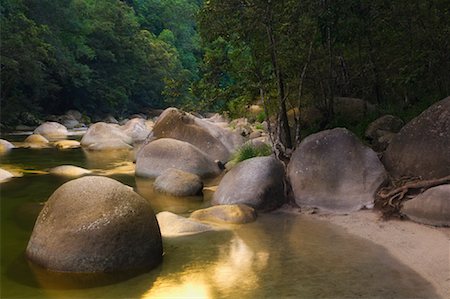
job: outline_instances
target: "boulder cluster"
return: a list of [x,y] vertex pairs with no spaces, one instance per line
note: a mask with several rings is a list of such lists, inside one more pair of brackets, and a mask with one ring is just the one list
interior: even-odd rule
[[[207,118],[170,108],[162,112],[157,119],[149,121],[139,115],[120,123],[111,118],[92,124],[79,142],[65,139],[70,134],[67,129],[73,127],[54,122],[43,123],[24,141],[31,148],[55,147],[59,149],[82,147],[89,151],[130,150],[135,151],[135,176],[150,179],[154,193],[177,198],[201,197],[204,190],[214,190],[211,201],[212,207],[194,211],[187,217],[166,211],[155,214],[149,202],[127,186],[109,178],[89,175],[91,171],[77,167],[64,165],[51,169],[50,174],[76,177],[85,176],[66,183],[56,190],[46,203],[38,218],[26,251],[28,259],[48,269],[66,272],[104,272],[156,267],[162,260],[162,237],[173,237],[218,230],[255,221],[258,213],[270,212],[285,205],[336,213],[347,213],[374,206],[375,196],[386,182],[406,177],[414,177],[431,181],[450,176],[450,96],[435,104],[407,124],[393,115],[385,115],[369,125],[365,133],[367,144],[363,143],[356,135],[344,128],[335,128],[307,136],[294,150],[287,165],[272,156],[255,157],[227,164],[243,146],[262,146],[268,143],[267,130],[262,124],[257,128],[245,119],[229,122],[226,117],[215,114]],[[414,221],[437,226],[450,226],[450,186],[448,182],[429,189],[402,205],[401,212]],[[362,115],[375,109],[355,99],[343,98],[337,101],[336,110],[345,113],[345,103],[353,104]],[[6,153],[16,146],[4,140],[0,140],[0,153]],[[7,181],[14,175],[0,168],[0,181]],[[72,110],[65,119],[66,124],[80,117]],[[206,182],[214,177],[218,183],[205,189]],[[252,105],[255,116],[262,112]]]

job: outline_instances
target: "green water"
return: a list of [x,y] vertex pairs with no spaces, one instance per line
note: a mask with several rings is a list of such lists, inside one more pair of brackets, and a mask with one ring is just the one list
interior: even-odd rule
[[[75,276],[48,272],[29,264],[23,256],[35,219],[47,197],[66,180],[46,174],[32,173],[36,171],[44,173],[48,168],[64,164],[71,164],[90,169],[112,169],[132,158],[126,154],[89,154],[80,149],[64,151],[52,149],[37,150],[29,149],[15,149],[1,158],[1,165],[29,171],[25,175],[0,185],[1,221],[1,298],[433,298],[437,297],[431,286],[413,271],[390,256],[382,247],[350,235],[328,224],[299,215],[278,212],[260,215],[255,223],[239,226],[230,231],[210,232],[192,236],[164,239],[164,261],[157,269],[131,277],[120,275]],[[157,211],[168,210],[183,214],[209,205],[209,200],[200,198],[180,199],[161,196],[153,191],[151,182],[144,180],[135,180],[134,175],[111,171],[111,177],[131,186],[149,200]]]

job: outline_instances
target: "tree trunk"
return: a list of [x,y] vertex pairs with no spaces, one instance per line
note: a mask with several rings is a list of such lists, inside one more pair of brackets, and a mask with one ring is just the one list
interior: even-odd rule
[[286,103],[286,97],[284,80],[283,75],[281,68],[278,63],[277,59],[276,46],[276,42],[274,37],[272,25],[271,20],[266,25],[267,33],[269,41],[272,66],[277,80],[277,81],[279,108],[278,127],[279,127],[278,131],[281,143],[287,149],[292,148],[292,142],[288,120],[287,114]]

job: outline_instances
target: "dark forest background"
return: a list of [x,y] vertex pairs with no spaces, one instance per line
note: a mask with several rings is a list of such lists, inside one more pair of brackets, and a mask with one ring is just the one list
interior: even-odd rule
[[314,106],[324,112],[328,124],[336,121],[333,111],[333,100],[337,97],[361,98],[387,112],[393,112],[407,119],[413,117],[432,103],[450,94],[450,0],[394,0],[390,1],[348,0],[335,1],[261,0],[57,0],[1,0],[1,123],[6,126],[27,122],[30,114],[38,118],[51,114],[61,114],[70,109],[76,109],[90,117],[112,114],[119,117],[145,109],[175,106],[194,111],[227,111],[234,116],[241,116],[247,107],[263,98],[277,107],[282,102],[287,108]]

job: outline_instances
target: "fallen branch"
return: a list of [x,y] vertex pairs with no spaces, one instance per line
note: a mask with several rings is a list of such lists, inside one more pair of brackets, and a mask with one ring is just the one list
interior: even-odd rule
[[376,195],[375,205],[381,209],[385,218],[388,218],[392,216],[402,217],[400,212],[403,202],[412,198],[432,187],[450,183],[450,175],[441,178],[428,180],[422,180],[419,178],[404,178],[398,181],[392,182],[391,186],[380,188]]

